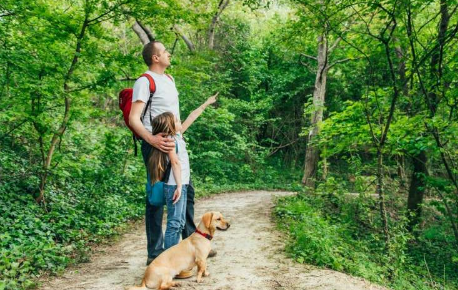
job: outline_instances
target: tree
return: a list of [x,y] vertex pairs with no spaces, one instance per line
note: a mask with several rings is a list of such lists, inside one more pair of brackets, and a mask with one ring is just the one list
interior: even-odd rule
[[221,15],[228,5],[230,1],[231,0],[220,0],[216,11],[209,26],[208,33],[208,45],[209,49],[213,49],[214,47],[215,29],[221,16]]
[[[418,78],[419,90],[423,97],[430,117],[424,125],[435,140],[436,146],[450,183],[454,188],[454,199],[458,199],[458,180],[455,175],[456,170],[453,166],[454,162],[442,139],[448,137],[447,130],[456,113],[453,106],[445,105],[445,108],[449,109],[448,114],[444,114],[438,110],[442,107],[447,100],[450,80],[446,72],[447,66],[444,60],[446,56],[445,50],[450,44],[458,32],[458,23],[451,27],[449,25],[452,16],[456,14],[458,8],[457,4],[450,13],[447,1],[441,0],[438,7],[440,18],[437,28],[437,34],[433,40],[427,45],[422,45],[419,53],[416,42],[422,43],[417,35],[423,26],[415,32],[413,4],[409,3],[407,6],[407,27],[406,32],[409,40],[410,52],[412,56],[412,74]],[[438,192],[443,201],[455,236],[455,240],[458,248],[458,229],[455,220],[454,214],[447,201],[448,197],[440,192],[446,188],[440,186]],[[420,196],[419,200],[408,208],[415,212],[420,215],[422,196]],[[423,69],[424,63],[429,59],[429,74],[425,74]],[[438,122],[441,118],[445,121]],[[411,224],[415,224],[415,219]]]
[[345,9],[347,3],[342,3],[334,5],[329,1],[319,0],[317,1],[297,1],[304,5],[302,7],[308,15],[306,19],[314,18],[314,29],[317,35],[316,39],[317,49],[317,56],[312,56],[302,53],[301,55],[312,60],[316,61],[316,73],[313,94],[313,107],[307,139],[307,146],[305,155],[304,172],[302,179],[302,183],[307,187],[314,188],[317,174],[320,151],[318,147],[314,144],[320,129],[321,124],[323,120],[323,114],[325,106],[325,99],[328,74],[329,70],[337,64],[349,61],[352,58],[345,58],[332,61],[331,57],[334,51],[338,46],[342,38],[336,33],[336,29],[341,35],[349,30],[352,24],[348,19],[348,13]]
[[[37,134],[37,141],[39,147],[41,168],[38,174],[40,180],[39,191],[36,201],[40,202],[44,201],[46,187],[49,176],[59,163],[52,164],[56,149],[60,146],[65,132],[69,125],[72,114],[72,102],[79,93],[92,86],[105,82],[109,75],[95,81],[82,77],[78,71],[82,60],[88,64],[97,56],[92,56],[84,51],[95,49],[90,42],[90,36],[99,34],[100,24],[121,15],[123,9],[131,0],[120,0],[115,2],[95,1],[84,1],[66,10],[57,10],[48,3],[35,3],[33,9],[20,9],[15,18],[10,19],[10,24],[19,26],[9,28],[16,36],[11,40],[20,47],[19,52],[31,54],[31,58],[24,58],[17,54],[14,60],[18,68],[27,67],[25,81],[37,87],[29,86],[25,94],[20,94],[13,92],[15,98],[22,98],[23,103],[28,101],[23,96],[30,92],[30,108],[26,108],[23,112],[11,112],[12,115],[23,116],[26,122],[31,122]],[[21,74],[20,69],[9,74]],[[9,51],[13,52],[13,46],[6,46]],[[34,26],[38,29],[32,30],[28,28]]]

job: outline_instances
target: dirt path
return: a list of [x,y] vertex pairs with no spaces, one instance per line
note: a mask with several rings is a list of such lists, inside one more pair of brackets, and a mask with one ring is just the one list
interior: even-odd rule
[[[231,222],[231,228],[225,232],[217,232],[212,243],[214,249],[218,250],[218,255],[214,258],[208,260],[208,267],[210,274],[200,285],[195,282],[195,277],[182,281],[182,287],[177,289],[213,290],[278,289],[318,289],[323,290],[358,289],[385,289],[357,278],[333,271],[320,269],[295,263],[288,259],[283,252],[283,238],[280,232],[276,231],[270,215],[274,196],[281,196],[291,194],[286,192],[275,192],[257,191],[220,194],[196,202],[196,220],[205,212],[210,210],[221,211]],[[80,265],[67,271],[62,277],[44,283],[40,290],[74,290],[78,289],[95,290],[122,290],[126,286],[139,284],[145,269],[146,251],[146,238],[143,224],[139,223],[130,233],[126,234],[114,245],[101,248],[92,258],[92,262]]]

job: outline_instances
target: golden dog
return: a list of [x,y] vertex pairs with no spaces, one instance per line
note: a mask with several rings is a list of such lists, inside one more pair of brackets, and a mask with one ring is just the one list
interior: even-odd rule
[[202,276],[208,276],[209,274],[206,268],[206,260],[211,248],[211,240],[216,229],[222,230],[226,230],[231,226],[228,222],[224,220],[222,214],[218,212],[208,212],[203,215],[202,219],[197,228],[196,232],[178,244],[166,250],[153,261],[147,268],[144,275],[141,286],[136,286],[125,288],[128,290],[139,290],[156,289],[165,290],[180,285],[172,279],[182,271],[192,269],[196,264],[198,269],[197,278],[197,282],[202,282]]

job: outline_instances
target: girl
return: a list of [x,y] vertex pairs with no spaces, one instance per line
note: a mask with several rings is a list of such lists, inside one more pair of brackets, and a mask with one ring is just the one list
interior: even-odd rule
[[168,177],[165,176],[164,192],[167,209],[167,225],[164,238],[164,250],[179,243],[181,233],[185,225],[185,221],[187,194],[187,189],[190,179],[190,172],[189,157],[186,148],[186,144],[182,135],[196,119],[200,116],[207,106],[216,102],[217,93],[213,96],[208,98],[206,102],[190,114],[183,124],[175,118],[173,114],[168,112],[159,115],[152,120],[153,135],[160,133],[166,133],[174,137],[176,146],[175,150],[165,153],[153,147],[148,160],[148,169],[151,179],[151,184],[161,180],[164,174],[168,174],[166,171],[168,160],[171,164],[171,171]]

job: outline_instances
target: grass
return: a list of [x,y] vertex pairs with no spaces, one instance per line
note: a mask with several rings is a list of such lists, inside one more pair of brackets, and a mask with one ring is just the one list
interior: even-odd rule
[[[310,194],[287,197],[278,199],[274,213],[279,228],[288,234],[287,252],[295,261],[332,269],[368,279],[370,281],[397,289],[458,289],[457,277],[449,274],[447,279],[426,267],[425,261],[430,258],[429,249],[422,246],[420,241],[414,239],[400,227],[391,226],[392,236],[390,254],[386,254],[383,237],[380,232],[375,229],[378,222],[375,218],[376,212],[367,211],[367,206],[362,206],[361,199],[333,201],[331,196],[315,195]],[[452,272],[456,273],[456,264],[449,259],[433,266],[447,268]],[[435,252],[438,247],[430,245]]]
[[[3,213],[0,218],[0,290],[32,289],[36,287],[38,278],[44,275],[57,275],[63,272],[67,266],[88,260],[91,254],[92,245],[109,242],[127,230],[132,221],[142,219],[144,215],[144,188],[143,179],[132,176],[126,179],[121,178],[115,174],[108,173],[102,178],[98,178],[92,181],[75,180],[66,182],[65,186],[58,184],[51,186],[46,196],[47,203],[46,207],[36,204],[32,196],[21,187],[16,188],[16,183],[0,183],[0,209]],[[252,183],[226,182],[222,184],[216,184],[212,182],[204,182],[195,176],[196,199],[222,192],[259,189],[283,189],[291,187],[283,182],[276,182],[267,184],[253,179]]]

